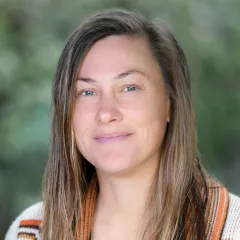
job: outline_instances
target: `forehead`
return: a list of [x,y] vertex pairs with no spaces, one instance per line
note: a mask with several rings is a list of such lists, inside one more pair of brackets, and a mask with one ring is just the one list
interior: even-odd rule
[[95,78],[108,75],[110,77],[120,72],[123,72],[130,69],[137,69],[146,73],[156,70],[159,66],[153,56],[148,43],[146,39],[142,37],[115,36],[114,36],[110,36],[96,42],[90,49],[83,60],[80,67],[79,72],[79,77],[90,77]]

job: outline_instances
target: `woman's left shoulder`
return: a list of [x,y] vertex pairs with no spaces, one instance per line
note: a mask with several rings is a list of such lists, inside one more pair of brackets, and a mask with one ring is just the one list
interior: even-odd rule
[[236,196],[235,194],[229,193],[229,204],[227,213],[226,220],[223,231],[221,239],[224,240],[228,239],[235,240],[240,240],[240,197]]

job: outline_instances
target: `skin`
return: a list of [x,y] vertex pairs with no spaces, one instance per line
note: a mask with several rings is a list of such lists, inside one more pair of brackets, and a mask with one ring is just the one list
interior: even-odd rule
[[[100,188],[95,215],[92,238],[98,240],[105,239],[139,239],[139,234],[143,234],[139,228],[143,214],[149,188],[159,162],[159,155],[166,128],[166,124],[169,120],[169,96],[164,83],[160,67],[154,58],[146,39],[138,37],[131,38],[126,36],[110,36],[96,42],[88,52],[81,65],[76,84],[76,102],[73,120],[73,128],[78,149],[87,160],[96,167]],[[110,140],[103,142],[95,138],[100,135],[115,132],[123,132],[131,135],[117,140]]]

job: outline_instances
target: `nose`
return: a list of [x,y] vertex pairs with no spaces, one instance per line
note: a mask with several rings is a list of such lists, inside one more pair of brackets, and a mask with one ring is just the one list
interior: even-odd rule
[[101,124],[107,124],[112,122],[121,121],[123,117],[122,113],[120,112],[119,107],[117,101],[114,97],[110,96],[102,96],[99,102],[98,110],[96,116],[96,121]]

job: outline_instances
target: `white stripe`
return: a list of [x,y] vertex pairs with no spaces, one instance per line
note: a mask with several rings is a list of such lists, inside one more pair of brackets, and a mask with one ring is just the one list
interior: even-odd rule
[[41,239],[40,238],[39,230],[38,229],[30,228],[20,227],[22,228],[19,228],[18,232],[19,234],[24,233],[22,234],[27,233],[35,234],[35,236],[37,239]]

